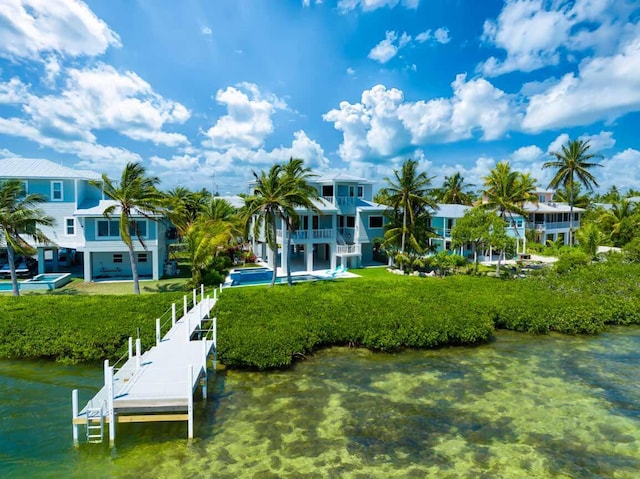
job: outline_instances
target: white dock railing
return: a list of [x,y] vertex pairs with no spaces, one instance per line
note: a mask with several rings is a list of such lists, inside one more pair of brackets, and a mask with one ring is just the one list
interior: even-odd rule
[[[178,321],[175,302],[155,323],[155,345],[143,354],[140,338],[135,340],[135,354],[133,338],[129,337],[127,352],[112,365],[106,359],[104,363],[104,386],[87,404],[83,410],[79,412],[78,389],[72,391],[73,436],[74,444],[78,444],[78,427],[84,424],[87,428],[87,439],[91,430],[93,439],[104,436],[103,426],[105,421],[109,424],[109,438],[111,446],[115,445],[116,422],[126,422],[174,420],[188,420],[188,438],[193,438],[193,394],[201,378],[203,400],[207,398],[207,359],[213,351],[213,366],[215,372],[217,351],[217,319],[208,315],[217,302],[218,288],[213,290],[213,298],[205,295],[204,285],[199,290],[193,289],[191,305],[187,294],[183,298],[182,316]],[[186,414],[159,414],[168,403],[174,411],[182,408]],[[99,418],[91,404],[104,404]],[[126,415],[135,408],[142,412],[136,416]],[[118,414],[119,407],[123,411],[120,418]],[[100,427],[99,434],[94,431]],[[91,408],[93,416],[88,414]]]

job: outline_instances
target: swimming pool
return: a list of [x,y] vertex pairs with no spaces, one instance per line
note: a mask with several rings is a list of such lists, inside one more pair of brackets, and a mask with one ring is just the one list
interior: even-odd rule
[[[262,278],[260,277],[242,276],[236,279],[232,279],[231,287],[242,286],[250,286],[270,284],[272,277],[272,272],[268,269],[268,276]],[[302,275],[298,275],[292,276],[292,282],[304,282],[320,280],[324,278],[309,274]],[[276,277],[276,284],[287,283],[287,277]]]
[[[48,273],[46,274],[39,274],[30,279],[18,282],[18,288],[20,291],[31,290],[53,290],[62,287],[71,281],[71,273]],[[11,282],[0,283],[0,291],[12,291],[12,286]]]

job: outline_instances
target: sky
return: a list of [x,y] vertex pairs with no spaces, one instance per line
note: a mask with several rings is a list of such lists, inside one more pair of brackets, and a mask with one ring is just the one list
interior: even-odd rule
[[0,0],[0,158],[45,158],[73,168],[93,170],[117,178],[127,162],[141,162],[165,190],[179,186],[214,191],[224,195],[245,192],[253,174],[296,156],[317,172],[350,174],[370,179],[380,186],[407,157],[417,160],[436,186],[457,170],[478,188],[494,164],[508,159],[517,170],[531,173],[545,189],[553,173],[541,166],[570,139],[586,139],[602,157],[595,173],[601,192],[614,185],[623,190],[640,187],[640,0],[180,0]]

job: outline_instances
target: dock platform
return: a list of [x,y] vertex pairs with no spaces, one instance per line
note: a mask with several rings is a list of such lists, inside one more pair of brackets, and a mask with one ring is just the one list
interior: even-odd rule
[[178,320],[174,303],[164,324],[171,322],[169,331],[163,336],[161,318],[156,320],[156,344],[143,354],[139,338],[135,342],[129,337],[128,354],[121,359],[124,364],[111,366],[107,359],[104,364],[104,386],[80,411],[78,405],[78,390],[72,390],[72,419],[74,445],[79,443],[79,428],[85,425],[87,442],[100,442],[104,440],[106,426],[108,426],[110,445],[115,445],[116,423],[175,421],[186,421],[188,425],[188,437],[193,438],[193,396],[198,387],[202,387],[203,397],[206,401],[208,369],[206,363],[212,354],[215,365],[217,337],[216,318],[210,318],[210,313],[217,301],[218,289],[213,290],[213,297],[204,295],[204,287],[193,291],[193,299],[190,305],[188,295],[183,298],[182,317]]

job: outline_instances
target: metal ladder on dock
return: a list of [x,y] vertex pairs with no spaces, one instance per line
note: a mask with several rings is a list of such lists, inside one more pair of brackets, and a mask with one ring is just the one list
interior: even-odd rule
[[99,408],[93,408],[91,403],[86,410],[86,432],[87,442],[92,443],[102,443],[104,438],[104,400]]

